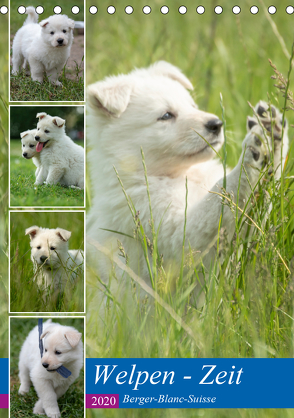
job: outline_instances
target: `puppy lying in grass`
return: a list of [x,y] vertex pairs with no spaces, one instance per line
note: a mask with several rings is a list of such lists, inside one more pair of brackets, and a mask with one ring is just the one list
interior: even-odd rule
[[40,185],[44,183],[49,184],[55,184],[59,183],[65,186],[84,188],[84,149],[69,138],[65,132],[65,120],[56,116],[53,117],[43,112],[36,115],[39,120],[37,127],[37,131],[35,136],[36,144],[36,150],[39,154],[40,168],[37,175],[35,184]]
[[42,228],[37,226],[33,226],[26,229],[25,234],[30,236],[31,254],[31,259],[33,263],[35,275],[34,278],[41,289],[48,291],[55,295],[68,289],[71,289],[76,279],[83,274],[84,264],[84,256],[82,250],[68,250],[68,242],[72,232],[59,228],[54,229]]
[[74,21],[65,15],[54,15],[42,21],[38,24],[38,15],[33,7],[31,6],[26,8],[26,12],[28,16],[22,27],[17,32],[14,38],[12,48],[13,54],[12,59],[13,67],[12,74],[17,74],[20,70],[22,66],[27,69],[29,64],[32,80],[34,81],[43,82],[44,73],[45,71],[50,82],[58,86],[62,86],[62,83],[58,81],[58,76],[70,55],[73,38]]
[[[32,382],[39,398],[34,407],[33,414],[45,415],[51,418],[58,418],[61,416],[57,401],[77,378],[83,365],[83,345],[81,340],[82,334],[72,327],[64,326],[57,323],[52,323],[50,318],[44,324],[43,332],[40,338],[43,342],[44,349],[42,359],[39,348],[39,342],[38,325],[28,335],[22,347],[19,358],[19,375],[20,383],[19,394],[24,395],[29,391]],[[62,366],[66,367],[72,374],[67,378],[63,377],[55,370]]]

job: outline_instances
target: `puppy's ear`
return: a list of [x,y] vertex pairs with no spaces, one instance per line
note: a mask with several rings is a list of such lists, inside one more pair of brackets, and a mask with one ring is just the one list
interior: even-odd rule
[[257,120],[253,117],[247,116],[247,123],[246,121],[247,132],[249,132],[254,126],[258,124]]
[[57,236],[63,241],[66,242],[70,239],[71,233],[70,231],[65,230],[61,228],[57,228],[56,231]]
[[47,331],[44,331],[40,337],[40,339],[42,339],[49,333],[48,329]]
[[25,131],[21,133],[20,132],[20,137],[23,138],[29,134],[31,132],[28,130],[26,131]]
[[75,21],[69,18],[68,19],[67,23],[69,27],[69,28],[74,29],[75,27]]
[[40,120],[47,116],[47,113],[43,112],[41,113],[37,113],[36,118],[40,118],[38,119]]
[[132,90],[132,87],[127,78],[123,76],[119,77],[108,78],[104,81],[98,82],[89,86],[87,90],[89,105],[95,110],[100,110],[109,116],[120,117],[121,115],[126,109],[129,103]]
[[39,24],[40,26],[44,28],[45,27],[49,24],[49,20],[45,19],[46,20],[42,20]]
[[177,81],[185,87],[186,89],[193,90],[193,86],[186,76],[176,67],[173,65],[167,62],[163,61],[158,61],[149,67],[148,69],[151,73],[165,76]]
[[65,122],[65,120],[59,117],[54,117],[52,121],[52,123],[58,127],[58,128],[62,128],[60,127],[64,126]]
[[33,240],[39,231],[40,228],[37,226],[33,226],[31,227],[26,229],[25,231],[25,235],[30,235],[30,239]]
[[82,335],[82,334],[76,330],[73,329],[71,330],[66,331],[64,335],[65,337],[69,343],[71,347],[75,348],[81,339]]

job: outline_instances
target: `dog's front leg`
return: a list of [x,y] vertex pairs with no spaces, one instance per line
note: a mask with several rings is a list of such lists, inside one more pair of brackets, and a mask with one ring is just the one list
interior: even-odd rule
[[[47,177],[48,173],[48,171],[43,167],[39,167],[36,172],[37,177],[36,178],[35,185],[39,185],[43,184]],[[38,170],[38,174],[37,172]]]
[[37,81],[41,83],[43,82],[44,72],[45,69],[44,68],[43,64],[39,61],[32,57],[29,58],[29,63],[31,72],[31,76],[33,81]]
[[46,180],[46,184],[57,184],[63,176],[65,172],[65,169],[58,167],[54,166],[49,168],[49,172]]
[[53,387],[51,382],[43,379],[33,379],[33,383],[39,397],[39,399],[34,406],[33,413],[41,415],[44,414],[44,411],[49,418],[60,418],[60,412],[57,401],[57,395]]
[[[222,226],[226,229],[228,237],[232,236],[235,230],[235,212],[239,216],[242,212],[236,211],[236,207],[226,199],[221,197],[219,194],[223,194],[223,189],[224,182],[222,178],[217,183],[202,201],[193,207],[188,211],[187,224],[187,238],[192,247],[202,255],[214,244],[218,235],[220,218],[223,210]],[[257,125],[245,138],[243,142],[243,151],[237,165],[226,178],[226,197],[235,204],[238,203],[238,207],[243,209],[259,179],[260,172],[269,158],[269,151],[267,143],[270,139],[266,139],[261,128]]]
[[62,86],[62,84],[59,80],[58,82],[58,76],[61,71],[62,67],[58,68],[54,68],[49,70],[47,70],[47,76],[48,78],[51,83],[58,86]]

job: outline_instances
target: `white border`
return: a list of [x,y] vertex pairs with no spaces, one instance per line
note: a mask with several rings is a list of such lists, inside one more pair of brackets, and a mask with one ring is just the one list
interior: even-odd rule
[[[83,358],[84,378],[84,418],[85,418],[86,414],[86,317],[84,316],[78,316],[70,315],[66,316],[62,315],[58,315],[58,316],[55,315],[51,317],[54,319],[58,318],[65,319],[72,319],[70,318],[79,319],[83,319],[84,324],[83,341]],[[10,344],[10,324],[11,318],[16,319],[22,318],[23,319],[32,318],[36,318],[36,323],[40,316],[38,315],[34,316],[9,316],[8,331],[8,359],[9,365],[8,370],[9,374],[8,378],[9,384],[8,392],[9,398],[9,405],[8,409],[9,413],[9,418],[10,418],[10,395],[11,381],[10,383],[11,378],[10,365],[11,354],[10,349],[11,349]],[[50,317],[46,315],[43,319],[50,319]]]
[[[42,210],[38,211],[32,210],[10,210],[8,216],[8,275],[8,299],[9,297],[8,306],[8,314],[18,314],[25,315],[23,314],[32,315],[40,315],[40,314],[48,316],[49,315],[58,316],[63,315],[67,313],[70,315],[79,314],[86,314],[86,215],[86,210],[60,211],[61,210],[54,211]],[[11,237],[10,232],[10,220],[11,222],[10,215],[12,213],[36,213],[40,213],[44,212],[47,213],[74,213],[78,212],[84,214],[84,311],[80,312],[18,312],[10,311],[10,263],[11,259],[10,248],[10,241]]]
[[[42,105],[34,104],[25,104],[27,105],[19,104],[9,105],[8,135],[8,153],[9,157],[8,164],[8,204],[9,208],[18,209],[28,209],[32,207],[40,209],[52,208],[57,209],[86,209],[86,145],[87,147],[86,140],[86,108],[85,104],[75,105],[70,106],[66,105],[55,104],[51,105],[51,103],[45,104],[44,105],[44,101]],[[31,107],[36,107],[41,108],[45,106],[48,107],[52,106],[53,107],[71,107],[69,108],[78,107],[84,107],[84,205],[82,206],[12,206],[10,203],[10,140],[11,142],[10,133],[10,127],[11,123],[10,116],[10,108],[15,107],[24,107],[22,108]],[[29,127],[26,129],[34,129],[33,127]],[[22,158],[21,153],[20,154],[20,158]]]
[[[34,101],[37,103],[51,103],[55,104],[62,103],[85,103],[86,99],[86,0],[83,1],[84,20],[83,18],[84,24],[84,43],[83,47],[84,51],[84,58],[83,62],[84,68],[84,78],[83,76],[84,84],[84,96],[83,100],[67,101]],[[12,101],[10,95],[11,76],[10,63],[10,53],[11,47],[10,49],[11,32],[10,27],[11,9],[10,0],[8,2],[8,13],[9,15],[8,30],[8,82],[9,80],[8,87],[8,99],[9,103],[19,103],[17,104],[35,103],[31,100],[25,101]],[[75,5],[74,2],[73,0],[73,5]]]

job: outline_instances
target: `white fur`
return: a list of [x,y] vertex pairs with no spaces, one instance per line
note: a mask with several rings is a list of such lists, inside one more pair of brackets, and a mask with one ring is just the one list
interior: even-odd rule
[[83,252],[80,250],[68,250],[68,241],[72,232],[59,228],[54,229],[42,228],[35,226],[26,229],[25,233],[30,236],[31,254],[31,259],[34,265],[35,279],[39,287],[46,289],[50,288],[56,294],[60,291],[64,291],[66,287],[72,288],[74,282],[77,277],[82,274],[84,261]]
[[[19,394],[24,395],[29,391],[32,382],[39,398],[34,407],[33,414],[45,414],[51,418],[60,418],[60,412],[57,401],[77,378],[83,365],[83,345],[81,339],[82,334],[78,332],[75,328],[61,325],[57,323],[53,323],[49,320],[44,323],[42,337],[44,349],[42,359],[39,350],[39,335],[37,326],[29,333],[22,347],[19,358],[19,375],[20,383]],[[72,374],[67,378],[63,377],[54,370],[62,365],[69,369]],[[62,353],[56,355],[56,351]]]
[[40,170],[41,161],[40,160],[40,155],[41,154],[36,151],[36,146],[37,142],[35,140],[35,136],[37,132],[37,129],[31,129],[33,130],[28,130],[23,132],[20,134],[21,138],[22,148],[22,156],[27,159],[32,159],[33,162],[37,168],[35,173],[36,179]]
[[69,58],[73,37],[74,21],[65,15],[54,15],[42,21],[38,24],[38,16],[33,6],[25,8],[28,16],[22,27],[17,32],[14,38],[12,47],[13,53],[12,59],[13,67],[12,74],[16,74],[20,71],[20,67],[29,64],[31,73],[32,80],[43,83],[44,72],[46,72],[50,82],[56,85],[63,85],[58,80],[58,76]]
[[[80,146],[74,143],[65,133],[65,120],[56,116],[52,117],[44,113],[38,113],[36,117],[40,119],[37,125],[37,133],[34,139],[39,142],[36,148],[40,155],[41,168],[37,176],[35,184],[40,185],[44,183],[51,184],[55,184],[59,183],[65,186],[75,186],[80,188],[84,188],[84,149]],[[38,151],[40,144],[42,147],[41,151]]]
[[[185,213],[186,177],[188,181],[188,198],[186,236],[186,251],[191,247],[195,255],[203,257],[213,246],[217,237],[222,206],[225,211],[222,224],[231,240],[234,229],[235,218],[229,207],[222,205],[222,198],[208,191],[220,193],[223,186],[223,168],[219,161],[214,159],[216,153],[208,146],[207,141],[218,152],[223,144],[223,130],[215,134],[209,131],[205,125],[216,116],[199,110],[186,88],[192,89],[192,85],[179,69],[165,62],[159,62],[146,69],[136,69],[129,74],[109,77],[88,87],[88,125],[89,163],[92,192],[92,204],[87,221],[87,234],[115,253],[117,249],[117,239],[122,242],[129,259],[129,265],[149,283],[149,276],[141,245],[137,240],[103,230],[107,229],[134,236],[135,225],[121,187],[113,168],[115,166],[128,196],[134,205],[146,234],[151,238],[150,213],[140,147],[144,150],[155,228],[156,232],[161,222],[158,238],[158,250],[163,256],[165,272],[181,261]],[[236,202],[240,178],[239,205],[242,209],[258,179],[268,148],[263,144],[256,146],[256,136],[264,137],[261,128],[256,124],[243,141],[243,151],[237,165],[226,177],[226,190]],[[98,273],[107,281],[112,265],[95,253],[94,258],[100,257]],[[127,281],[124,277],[120,282],[122,289],[117,292],[123,295]],[[160,119],[168,111],[176,117],[165,120]],[[205,263],[209,265],[212,258],[209,254]],[[247,175],[242,167],[246,167]]]

